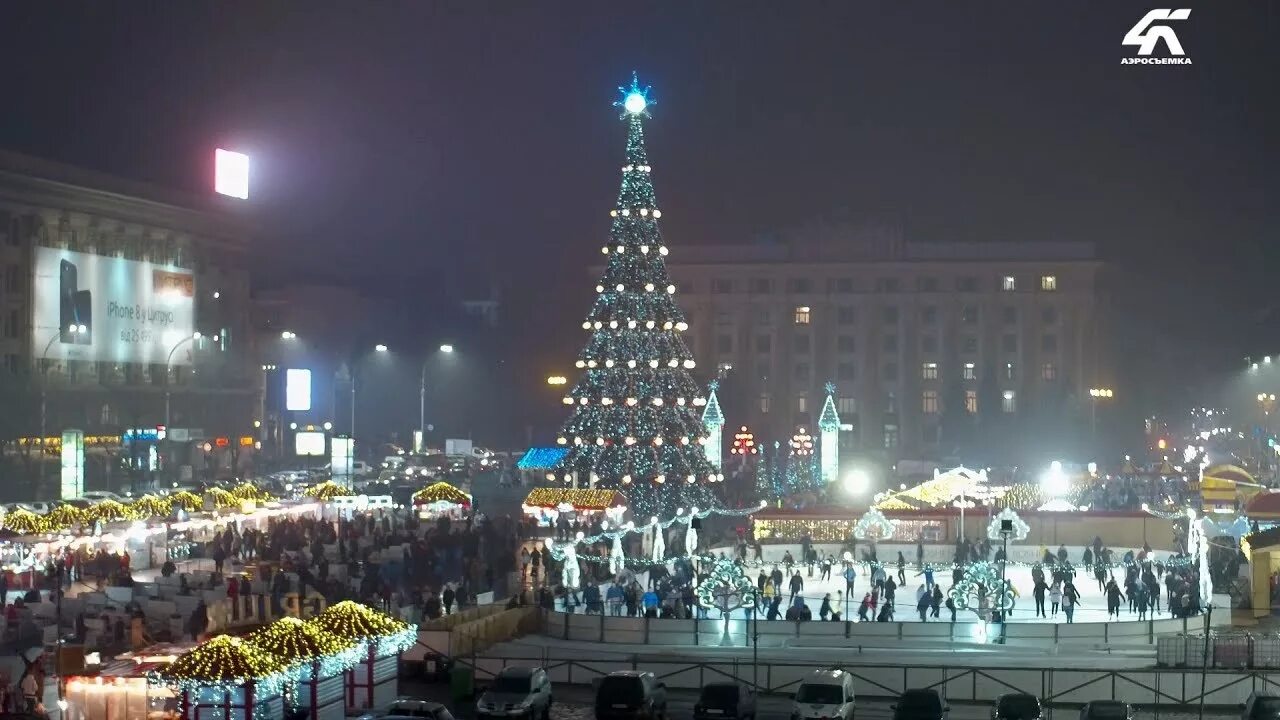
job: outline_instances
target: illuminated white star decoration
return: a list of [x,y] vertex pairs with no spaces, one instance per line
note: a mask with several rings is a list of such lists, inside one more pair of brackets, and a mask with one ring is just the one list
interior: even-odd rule
[[647,107],[655,101],[648,96],[651,90],[650,86],[639,87],[637,75],[634,71],[631,86],[618,88],[622,98],[613,104],[622,108],[626,114],[635,115],[647,114]]
[[1002,520],[1012,520],[1013,533],[1008,539],[1012,541],[1022,541],[1028,537],[1030,530],[1029,525],[1019,517],[1017,513],[1011,508],[1006,507],[999,513],[993,516],[988,526],[987,531],[988,538],[994,541],[1002,540],[1001,529]]
[[704,450],[707,459],[718,469],[722,464],[722,434],[724,423],[724,417],[719,404],[717,395],[718,381],[713,380],[709,384],[709,393],[702,417],[703,424],[707,434]]
[[892,537],[896,528],[896,522],[886,518],[880,510],[873,507],[861,516],[854,526],[854,537],[860,539],[865,539],[869,537],[878,540],[885,540]]
[[838,441],[840,426],[840,419],[838,415],[833,397],[836,391],[836,386],[831,382],[825,383],[826,397],[818,423],[820,434],[820,472],[823,481],[828,484],[838,479],[839,469]]

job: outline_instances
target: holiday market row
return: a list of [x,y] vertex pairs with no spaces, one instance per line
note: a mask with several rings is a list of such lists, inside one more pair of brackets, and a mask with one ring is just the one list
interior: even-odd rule
[[303,709],[309,719],[326,720],[379,706],[395,695],[398,656],[417,641],[417,627],[348,600],[334,605],[307,622],[290,616],[245,636],[220,635],[193,648],[158,647],[122,656],[122,662],[107,666],[92,674],[71,675],[66,685],[67,715],[70,720],[124,720],[143,717],[192,719],[212,716],[243,719],[281,717],[287,707],[292,713]]

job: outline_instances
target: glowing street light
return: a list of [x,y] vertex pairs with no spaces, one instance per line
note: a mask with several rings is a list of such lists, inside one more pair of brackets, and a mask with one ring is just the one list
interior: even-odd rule
[[563,385],[567,384],[567,378],[564,376],[556,375],[547,377],[546,381],[548,385],[556,386]]
[[376,344],[374,348],[375,352],[384,353],[388,351],[388,346],[384,344],[380,343]]
[[1066,494],[1070,489],[1070,481],[1063,469],[1062,462],[1054,460],[1050,465],[1049,469],[1041,476],[1040,483],[1042,490],[1051,497],[1060,497]]
[[297,337],[296,332],[286,330],[281,332],[281,339],[288,340],[296,339]]
[[871,484],[871,477],[869,472],[862,468],[854,468],[845,475],[843,482],[845,491],[852,495],[859,495],[865,493],[869,488]]
[[450,344],[442,344],[439,348],[440,352],[448,354],[454,352],[454,346]]

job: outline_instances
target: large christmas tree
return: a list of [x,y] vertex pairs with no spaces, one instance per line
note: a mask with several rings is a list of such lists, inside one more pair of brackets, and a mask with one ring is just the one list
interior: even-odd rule
[[651,100],[634,77],[630,88],[620,88],[622,115],[628,129],[625,160],[616,208],[611,211],[610,241],[601,249],[607,261],[592,308],[582,326],[591,335],[576,364],[586,371],[563,402],[574,407],[557,440],[570,450],[555,470],[556,478],[570,484],[621,489],[637,518],[670,517],[677,508],[708,508],[716,504],[710,486],[724,477],[706,458],[701,410],[706,402],[689,373],[696,365],[680,334],[688,327],[674,299],[675,287],[668,276],[664,259],[668,252],[658,228],[659,212],[644,143],[643,126]]

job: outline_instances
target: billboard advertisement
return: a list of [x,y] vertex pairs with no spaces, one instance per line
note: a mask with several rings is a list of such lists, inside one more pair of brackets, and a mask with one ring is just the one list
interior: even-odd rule
[[311,371],[307,369],[286,369],[286,411],[309,411],[311,407]]
[[298,431],[295,436],[295,454],[298,456],[323,456],[325,453],[326,441],[326,433],[318,431]]
[[[162,265],[44,247],[36,247],[33,316],[33,352],[48,359],[150,364],[164,364],[176,346],[194,333],[194,276],[190,271]],[[191,365],[191,343],[187,343],[171,354],[170,365]]]

